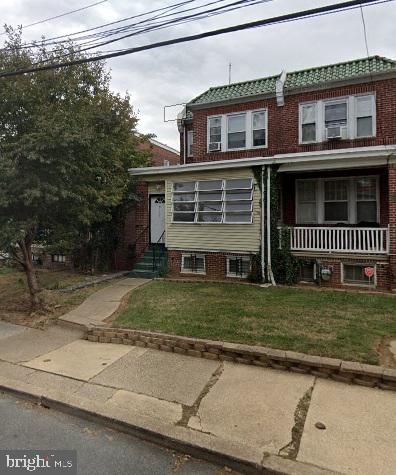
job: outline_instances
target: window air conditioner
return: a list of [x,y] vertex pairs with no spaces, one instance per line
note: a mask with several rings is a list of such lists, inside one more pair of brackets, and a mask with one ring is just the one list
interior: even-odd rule
[[343,139],[347,138],[347,127],[345,126],[330,126],[326,128],[326,139],[329,140],[339,139]]

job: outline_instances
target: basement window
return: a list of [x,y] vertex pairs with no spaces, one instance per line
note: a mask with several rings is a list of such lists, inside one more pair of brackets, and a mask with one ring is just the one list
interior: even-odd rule
[[[359,285],[370,286],[374,287],[376,284],[376,266],[369,264],[358,264],[353,263],[349,264],[342,264],[342,283],[346,284],[355,285]],[[371,269],[374,268],[374,273],[372,277],[368,277],[366,274],[366,269]]]
[[314,261],[310,261],[312,262],[300,262],[299,275],[299,281],[302,282],[314,282],[316,277],[316,266]]
[[242,278],[246,278],[250,272],[251,268],[251,263],[250,258],[246,256],[242,257],[238,256],[227,256],[227,277]]
[[181,271],[184,273],[191,273],[204,274],[206,273],[205,268],[205,255],[189,254],[182,254],[182,262]]

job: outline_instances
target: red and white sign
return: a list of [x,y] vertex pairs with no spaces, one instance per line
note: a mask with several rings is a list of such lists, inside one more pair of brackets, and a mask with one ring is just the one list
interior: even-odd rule
[[365,275],[370,279],[371,278],[374,276],[375,270],[373,267],[365,267],[364,270]]

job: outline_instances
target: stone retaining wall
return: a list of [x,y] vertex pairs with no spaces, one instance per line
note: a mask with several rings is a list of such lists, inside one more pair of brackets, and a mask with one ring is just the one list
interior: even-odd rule
[[123,344],[132,345],[209,359],[248,364],[305,374],[311,374],[318,377],[327,378],[346,383],[353,383],[368,387],[377,387],[396,391],[396,370],[379,366],[371,365],[331,358],[315,356],[289,351],[280,350],[263,347],[183,337],[172,335],[135,330],[104,327],[93,327],[87,331],[87,339],[94,342]]

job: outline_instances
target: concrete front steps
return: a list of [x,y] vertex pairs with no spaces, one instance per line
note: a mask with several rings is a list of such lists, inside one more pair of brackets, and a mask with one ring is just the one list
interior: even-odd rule
[[[155,246],[151,245],[145,252],[142,257],[135,265],[133,269],[127,276],[137,278],[153,278],[158,277],[166,271],[167,265],[167,253],[165,248],[159,245]],[[153,264],[154,258],[155,256],[155,264]]]

